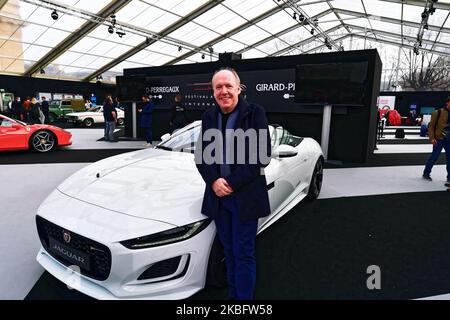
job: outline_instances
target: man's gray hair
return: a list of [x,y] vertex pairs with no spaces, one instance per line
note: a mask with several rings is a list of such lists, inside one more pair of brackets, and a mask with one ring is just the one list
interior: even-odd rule
[[[222,67],[220,68],[214,72],[212,78],[213,79],[215,75],[219,72],[224,70],[229,71],[234,75],[236,79],[239,86],[241,85],[240,79],[235,69],[234,69],[230,67]],[[212,84],[212,79],[211,81]]]

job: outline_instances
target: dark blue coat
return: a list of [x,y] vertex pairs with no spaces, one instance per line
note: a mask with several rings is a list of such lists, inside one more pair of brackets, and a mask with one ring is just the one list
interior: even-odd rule
[[[266,216],[270,214],[270,208],[268,196],[268,189],[265,176],[261,174],[262,170],[268,163],[263,163],[258,155],[257,164],[250,164],[248,140],[246,145],[245,160],[245,164],[239,164],[235,159],[234,164],[230,164],[231,173],[224,178],[234,191],[230,196],[234,196],[237,201],[239,213],[241,221],[247,221],[257,219]],[[215,163],[209,165],[204,162],[202,155],[205,149],[213,141],[206,141],[196,146],[201,146],[201,155],[198,148],[196,152],[196,165],[198,170],[206,184],[202,207],[202,213],[207,216],[212,218],[216,218],[219,211],[219,204],[220,198],[216,196],[211,186],[214,181],[221,177],[220,172],[220,165]],[[236,108],[238,113],[235,124],[234,129],[242,128],[245,132],[248,129],[267,129],[267,156],[270,157],[271,149],[268,125],[264,109],[256,104],[251,104],[240,98]],[[218,129],[218,122],[219,106],[208,110],[202,115],[202,136],[205,131],[213,128]],[[237,157],[237,151],[235,146],[235,158]]]
[[141,114],[140,123],[140,127],[143,128],[151,128],[152,126],[152,114],[154,105],[152,101],[151,101],[143,107]]

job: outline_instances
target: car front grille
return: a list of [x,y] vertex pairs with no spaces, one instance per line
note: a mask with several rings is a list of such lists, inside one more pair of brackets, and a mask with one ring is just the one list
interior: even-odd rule
[[[38,233],[42,244],[46,251],[54,258],[66,266],[76,265],[80,268],[80,272],[84,275],[100,281],[106,280],[110,274],[111,264],[111,253],[108,247],[104,245],[70,231],[50,222],[39,216],[36,216],[36,221]],[[69,258],[57,253],[50,248],[51,242],[59,244],[63,248],[65,253],[70,252],[69,257],[73,257],[82,256],[89,262],[84,264],[75,262]],[[70,241],[64,240],[64,233],[70,234]]]

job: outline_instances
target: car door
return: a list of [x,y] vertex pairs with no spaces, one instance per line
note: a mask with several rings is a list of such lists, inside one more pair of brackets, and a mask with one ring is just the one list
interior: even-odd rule
[[[28,132],[26,131],[26,127],[19,124],[11,120],[1,117],[0,118],[0,150],[7,150],[28,149]],[[13,127],[13,124],[16,124],[16,127]]]
[[101,107],[97,107],[93,113],[92,111],[92,116],[94,120],[95,123],[104,123],[103,108],[103,107],[99,106]]
[[298,152],[297,155],[290,157],[272,157],[270,163],[265,169],[266,181],[267,179],[270,205],[272,214],[260,220],[258,225],[262,225],[265,221],[269,219],[293,200],[298,194],[305,182],[308,163],[308,154],[304,152],[298,147],[302,140],[302,138],[291,135],[288,131],[281,127],[277,127],[271,134],[272,150],[275,152],[280,145],[288,145],[294,148]]

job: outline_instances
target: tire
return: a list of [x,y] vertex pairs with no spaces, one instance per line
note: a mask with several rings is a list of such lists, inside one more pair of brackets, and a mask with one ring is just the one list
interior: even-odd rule
[[214,287],[219,288],[223,288],[227,286],[226,275],[226,268],[225,259],[224,255],[223,248],[217,235],[216,234],[210,253],[206,278],[206,286]]
[[124,124],[124,118],[118,118],[117,123],[120,127],[121,126]]
[[29,142],[30,146],[30,147],[33,151],[41,153],[45,153],[50,151],[54,149],[57,144],[57,140],[55,135],[52,132],[44,130],[39,130],[32,135]]
[[313,174],[311,178],[307,199],[312,200],[314,200],[318,198],[322,186],[323,176],[323,164],[324,162],[322,158],[319,158],[316,163],[314,169]]
[[93,119],[91,118],[87,118],[83,120],[83,125],[86,127],[92,127],[94,123]]

